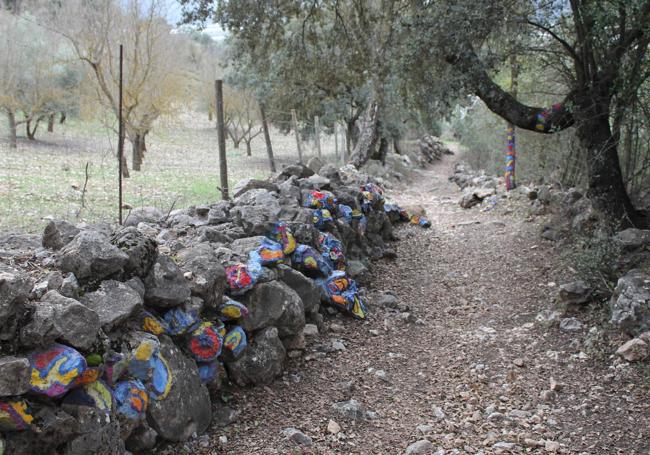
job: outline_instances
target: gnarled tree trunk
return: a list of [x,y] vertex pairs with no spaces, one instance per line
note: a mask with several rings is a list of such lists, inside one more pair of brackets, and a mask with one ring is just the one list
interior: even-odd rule
[[135,171],[140,171],[146,150],[146,146],[145,139],[146,133],[136,133],[131,140],[132,146],[132,169]]
[[350,162],[359,168],[368,161],[369,158],[374,154],[378,138],[378,105],[374,102],[370,102],[363,116],[360,120],[361,123],[360,128],[359,138],[350,158]]

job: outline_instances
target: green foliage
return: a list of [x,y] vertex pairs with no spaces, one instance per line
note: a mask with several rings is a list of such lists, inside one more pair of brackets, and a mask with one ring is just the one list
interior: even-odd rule
[[612,291],[618,278],[621,274],[620,265],[620,259],[622,255],[621,245],[612,241],[610,236],[602,232],[597,232],[594,236],[578,236],[573,239],[572,247],[565,250],[561,257],[561,262],[566,266],[574,270],[579,278],[589,285],[606,293]]

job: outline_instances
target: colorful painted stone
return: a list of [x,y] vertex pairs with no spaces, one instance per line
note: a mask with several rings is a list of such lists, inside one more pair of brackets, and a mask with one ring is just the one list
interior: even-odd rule
[[171,389],[173,380],[172,376],[172,372],[167,362],[162,355],[158,354],[153,358],[153,370],[151,380],[148,386],[151,398],[157,400],[161,400],[167,397]]
[[140,380],[129,380],[120,382],[114,387],[114,396],[116,403],[118,413],[129,420],[136,421],[142,419],[146,413],[149,401],[148,393]]
[[54,344],[48,348],[30,354],[29,359],[31,366],[31,390],[37,393],[46,395],[53,398],[58,397],[64,394],[75,385],[75,381],[85,371],[87,366],[85,358],[77,351],[70,347],[59,344]]
[[330,211],[326,209],[318,209],[312,211],[312,220],[315,227],[320,230],[325,228],[329,222],[333,222],[333,217]]
[[143,381],[148,381],[152,376],[152,372],[155,365],[155,359],[159,353],[160,343],[155,339],[145,339],[132,351],[128,367],[129,374],[134,377]]
[[74,386],[75,387],[81,386],[85,384],[89,384],[94,382],[98,380],[102,375],[103,371],[103,367],[87,367],[85,371],[81,375],[76,378]]
[[203,384],[207,384],[213,382],[218,376],[219,372],[219,368],[220,362],[216,360],[211,362],[201,362],[197,363],[199,376]]
[[242,327],[238,326],[234,326],[226,335],[224,341],[224,347],[231,353],[234,358],[238,358],[240,356],[247,346],[247,336],[245,332]]
[[168,310],[163,317],[168,329],[168,333],[173,336],[179,336],[189,332],[195,328],[200,324],[200,319],[196,311],[191,310],[187,311],[179,307]]
[[204,322],[195,330],[191,333],[188,342],[188,348],[194,357],[199,362],[208,362],[216,359],[221,353],[223,342],[223,338],[214,325],[210,322]]
[[331,234],[322,232],[319,234],[318,245],[320,250],[325,260],[328,262],[332,269],[339,270],[346,270],[347,263],[343,251],[343,246],[341,242]]
[[308,208],[319,209],[336,210],[337,206],[337,200],[335,196],[331,192],[327,191],[314,191],[309,192],[306,196],[303,206]]
[[224,296],[224,302],[219,306],[217,310],[220,318],[227,321],[236,320],[247,317],[249,315],[249,311],[247,307],[241,303]]
[[152,334],[158,336],[169,333],[169,327],[167,323],[159,317],[148,311],[144,310],[141,314],[141,327],[144,331]]
[[105,363],[104,374],[104,378],[106,382],[109,386],[113,386],[119,381],[123,374],[127,370],[129,363],[129,358],[125,355],[121,353],[114,353],[109,355]]
[[307,274],[312,275],[315,273],[320,274],[324,276],[328,276],[332,270],[329,264],[326,262],[321,254],[313,248],[307,245],[300,244],[297,247],[292,256],[293,264]]
[[429,220],[422,216],[418,215],[412,215],[410,218],[410,223],[413,224],[418,225],[424,228],[429,228],[431,227],[431,223]]
[[358,294],[356,283],[351,279],[342,271],[335,271],[325,280],[320,283],[324,290],[330,303],[336,308],[349,314],[358,319],[364,319],[367,314],[367,309]]
[[279,243],[267,238],[265,238],[255,251],[249,253],[257,259],[258,258],[261,265],[273,265],[282,262],[284,258],[283,246]]
[[255,283],[255,278],[250,274],[246,265],[239,263],[238,264],[230,265],[225,268],[227,277],[227,282],[230,290],[233,295],[239,295],[245,293],[253,287]]
[[274,227],[271,233],[271,237],[275,239],[279,243],[282,245],[283,253],[286,255],[290,255],[295,250],[296,246],[296,242],[295,238],[285,222],[277,222]]
[[31,409],[25,400],[18,400],[16,401],[0,401],[0,431],[21,431],[29,429],[30,426],[34,418]]
[[77,389],[72,390],[64,399],[63,404],[78,406],[83,406],[92,407],[104,411],[108,414],[111,412],[113,405],[113,394],[107,384],[100,380],[85,385]]

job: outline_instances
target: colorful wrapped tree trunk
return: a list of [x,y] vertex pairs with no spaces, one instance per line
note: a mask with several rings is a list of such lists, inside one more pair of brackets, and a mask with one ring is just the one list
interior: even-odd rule
[[515,128],[513,124],[508,124],[507,133],[507,150],[505,172],[505,180],[506,190],[509,191],[516,187],[515,178],[516,151],[515,134]]

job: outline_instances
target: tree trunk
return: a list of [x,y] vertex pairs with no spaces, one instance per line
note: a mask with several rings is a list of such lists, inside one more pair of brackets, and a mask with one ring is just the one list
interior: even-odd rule
[[35,140],[35,135],[38,128],[40,122],[40,119],[41,118],[37,119],[32,130],[31,126],[32,124],[31,120],[27,120],[25,126],[26,124],[26,135],[29,141],[30,140]]
[[378,148],[373,154],[371,158],[377,160],[381,161],[382,165],[385,165],[386,158],[388,151],[388,141],[385,137],[381,137]]
[[394,139],[393,142],[395,154],[402,155],[403,153],[401,148],[400,141],[399,139]]
[[267,153],[268,158],[271,172],[276,172],[276,168],[270,136],[266,116],[264,103],[260,103],[260,111],[264,136],[266,145]]
[[54,113],[53,113],[48,116],[48,122],[47,129],[48,133],[53,133],[54,131]]
[[67,116],[65,111],[63,111],[60,113],[60,117],[59,124],[64,124],[66,120]]
[[146,149],[145,140],[145,135],[140,133],[136,133],[133,139],[131,140],[132,144],[132,169],[135,171],[140,171]]
[[208,111],[208,118],[211,123],[213,120],[213,113],[212,111]]
[[252,156],[251,145],[251,141],[249,140],[244,142],[246,143],[246,154],[249,158],[250,157]]
[[15,113],[12,111],[7,111],[8,124],[9,128],[9,147],[13,149],[17,149],[17,139],[16,122]]
[[238,140],[233,139],[234,148],[238,150],[239,148],[239,146],[241,139],[236,139]]
[[361,121],[359,139],[355,147],[351,157],[351,162],[358,168],[365,164],[375,151],[378,138],[378,105],[373,101],[371,101],[368,106]]
[[587,161],[588,195],[597,210],[605,214],[615,227],[635,225],[636,226],[645,226],[647,221],[633,206],[626,190],[620,165],[616,141],[612,133],[609,120],[609,100],[598,101],[587,95],[576,107],[577,136],[586,153]]

